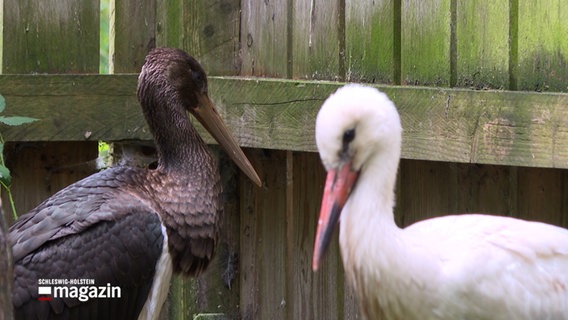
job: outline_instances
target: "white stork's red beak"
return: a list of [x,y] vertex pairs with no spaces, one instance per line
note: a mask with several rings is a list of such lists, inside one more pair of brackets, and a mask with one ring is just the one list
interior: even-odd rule
[[313,254],[312,269],[317,272],[321,261],[330,243],[334,228],[338,221],[342,209],[348,198],[352,188],[358,177],[358,172],[352,170],[350,160],[337,168],[328,170],[324,190],[314,248]]

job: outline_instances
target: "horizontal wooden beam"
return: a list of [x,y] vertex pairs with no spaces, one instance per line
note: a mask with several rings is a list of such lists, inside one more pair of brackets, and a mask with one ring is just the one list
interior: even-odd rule
[[[400,110],[404,128],[403,157],[413,159],[526,166],[568,168],[568,94],[498,91],[480,91],[457,89],[376,85],[376,87],[388,94]],[[0,75],[0,92],[6,99],[6,115],[19,115],[40,118],[38,122],[24,126],[0,128],[6,140],[33,141],[103,140],[112,141],[136,139],[146,140],[151,139],[135,96],[137,75]],[[334,82],[285,80],[280,79],[226,77],[209,77],[210,95],[228,124],[244,147],[308,151],[316,151],[313,132],[316,114],[325,98],[343,84]],[[213,142],[208,135],[206,141]]]

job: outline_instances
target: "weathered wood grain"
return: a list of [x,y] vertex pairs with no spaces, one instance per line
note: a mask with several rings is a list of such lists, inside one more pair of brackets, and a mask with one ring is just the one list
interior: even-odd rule
[[167,1],[157,1],[156,8],[156,43],[157,47],[166,47],[183,48],[184,35],[183,18],[183,0],[171,0]]
[[450,0],[423,1],[419,0],[402,0],[401,13],[401,75],[403,84],[416,85],[450,86],[450,47],[451,29]]
[[292,42],[293,64],[293,78],[310,79],[318,79],[337,80],[344,79],[344,70],[341,70],[345,63],[339,60],[344,59],[342,49],[340,45],[341,40],[344,35],[341,29],[340,13],[343,9],[341,0],[328,1],[324,0],[302,1],[295,0],[293,7],[293,38]]
[[156,1],[152,0],[148,1],[125,0],[115,1],[115,27],[114,58],[114,72],[119,73],[124,73],[139,72],[144,62],[145,57],[149,50],[156,47]]
[[[389,95],[401,112],[404,129],[403,157],[412,159],[527,166],[568,168],[568,97],[564,94],[538,93],[409,87],[376,86]],[[17,114],[35,117],[43,120],[29,125],[5,129],[5,136],[11,140],[29,141],[150,139],[134,94],[136,82],[136,75],[98,76],[55,76],[0,76],[0,91],[6,98],[8,115]],[[211,96],[230,127],[243,145],[247,147],[304,151],[315,151],[313,132],[315,117],[325,98],[343,84],[332,82],[224,77],[212,77],[209,82]]]
[[252,76],[268,76],[284,78],[289,77],[289,67],[291,57],[289,57],[288,44],[289,31],[288,26],[288,1],[264,1],[248,0],[241,3],[242,10],[241,19],[241,52],[240,56],[242,61],[241,75]]
[[240,0],[217,0],[213,1],[183,1],[182,18],[180,24],[184,26],[183,36],[184,35],[183,49],[192,55],[203,65],[206,72],[211,75],[236,75],[240,69],[240,62],[238,58],[239,41],[240,5]]
[[0,320],[9,320],[13,319],[12,291],[13,275],[13,268],[12,249],[8,239],[8,225],[7,223],[1,207],[2,204],[0,200]]
[[[133,132],[132,138],[150,138],[136,98],[136,76],[121,76],[99,75],[45,76],[14,76],[15,81],[9,84],[5,83],[0,84],[0,93],[7,97],[7,113],[34,117],[40,120],[29,126],[9,127],[5,128],[5,136],[8,140],[17,141],[53,141],[124,140],[121,138],[113,139],[114,134],[123,135],[120,131]],[[1,79],[10,79],[10,76],[2,76]],[[123,137],[129,139],[128,134]],[[12,136],[11,132],[18,133]],[[29,139],[25,137],[30,135]]]
[[[428,88],[379,86],[397,105],[402,115],[404,135],[403,157],[417,159],[480,163],[511,164],[534,166],[566,167],[567,152],[560,145],[565,144],[567,132],[565,103],[567,97],[563,95],[540,95],[524,93],[434,89]],[[285,82],[264,80],[266,87],[247,90],[242,81],[230,91],[240,92],[239,96],[225,96],[221,94],[217,100],[230,125],[237,129],[237,134],[246,146],[314,151],[313,126],[316,113],[323,100],[341,84],[316,82]]]
[[568,209],[563,201],[565,196],[566,180],[565,178],[566,172],[544,168],[518,168],[518,210],[515,214],[515,216],[523,219],[540,221],[561,226],[568,227],[565,223]]
[[456,190],[457,199],[450,199],[456,203],[455,212],[446,212],[449,213],[480,213],[513,216],[518,212],[517,199],[517,189],[518,185],[517,176],[517,168],[513,167],[492,165],[466,164],[455,164],[447,163],[446,165],[455,166],[457,171]]
[[488,165],[408,160],[403,158],[400,167],[397,188],[397,203],[395,209],[395,217],[398,225],[402,227],[428,218],[452,214],[477,213],[510,216],[523,219],[543,222],[565,227],[568,225],[567,212],[566,189],[568,178],[566,170]]
[[367,0],[363,1],[346,1],[345,43],[346,77],[348,81],[391,84],[395,82],[394,78],[395,58],[394,46],[395,40],[394,17],[395,19],[394,6],[395,0],[384,0],[378,1]]
[[286,305],[287,280],[285,270],[287,262],[286,223],[286,152],[273,150],[256,150],[247,154],[260,176],[264,186],[260,189],[253,187],[248,179],[242,181],[243,185],[241,189],[245,192],[241,197],[241,247],[240,265],[241,301],[247,302],[240,305],[242,319],[287,319],[288,309]]
[[563,184],[562,207],[562,219],[561,217],[562,222],[562,226],[568,228],[568,172],[567,174],[565,170],[563,173]]
[[396,208],[395,213],[397,222],[401,228],[418,221],[438,216],[443,214],[456,213],[457,209],[457,175],[456,166],[443,162],[404,160],[400,163],[400,179]]
[[262,177],[264,185],[262,189],[254,188],[245,176],[241,182],[241,238],[240,252],[241,314],[242,319],[342,319],[355,318],[357,311],[353,297],[346,295],[346,288],[336,234],[320,272],[315,273],[311,272],[311,258],[317,219],[325,174],[318,155],[314,153],[266,150],[255,150],[248,155]]
[[567,79],[568,75],[568,25],[568,8],[563,0],[548,0],[544,1],[518,1],[518,86],[519,90],[540,91],[568,91]]
[[311,264],[313,244],[325,178],[325,172],[317,153],[295,152],[289,156],[289,173],[288,183],[291,190],[288,194],[290,198],[287,216],[287,238],[288,258],[286,267],[288,284],[287,306],[294,319],[344,319],[355,318],[357,314],[357,308],[354,300],[345,298],[347,292],[341,258],[339,252],[337,232],[335,234],[320,270],[314,274],[311,269]]
[[12,0],[4,1],[3,48],[3,73],[67,73],[98,72],[99,54],[99,1],[81,0],[41,1],[35,0]]
[[509,87],[509,1],[504,0],[496,1],[457,1],[456,16],[456,38],[457,44],[456,61],[457,87],[483,89],[505,89]]
[[[5,149],[6,166],[11,169],[12,181],[11,189],[18,215],[22,215],[36,206],[51,195],[68,185],[96,172],[97,142],[59,141],[43,141],[41,142],[10,142],[6,144]],[[3,203],[9,203],[4,198]],[[12,213],[8,211],[10,218]],[[13,223],[11,218],[8,220]]]

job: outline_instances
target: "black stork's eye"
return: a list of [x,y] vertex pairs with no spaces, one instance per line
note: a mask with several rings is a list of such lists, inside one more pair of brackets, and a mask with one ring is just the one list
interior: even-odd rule
[[353,128],[351,129],[349,129],[344,132],[342,142],[344,146],[348,145],[350,143],[354,140],[355,136],[355,129]]
[[200,83],[203,82],[203,75],[198,71],[193,71],[192,69],[192,78],[196,83]]
[[204,84],[205,76],[202,72],[192,70],[192,80],[200,87]]

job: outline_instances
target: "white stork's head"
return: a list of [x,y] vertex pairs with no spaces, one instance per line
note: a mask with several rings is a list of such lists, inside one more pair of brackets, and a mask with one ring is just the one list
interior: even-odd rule
[[315,133],[317,146],[323,163],[328,173],[326,180],[314,250],[313,263],[313,269],[317,270],[320,261],[330,241],[333,229],[338,220],[342,209],[350,194],[353,187],[362,171],[378,157],[387,162],[388,170],[392,171],[393,162],[396,177],[396,167],[400,156],[401,136],[402,129],[399,116],[395,106],[391,100],[383,93],[374,88],[354,84],[350,84],[339,89],[324,102],[317,116]]

